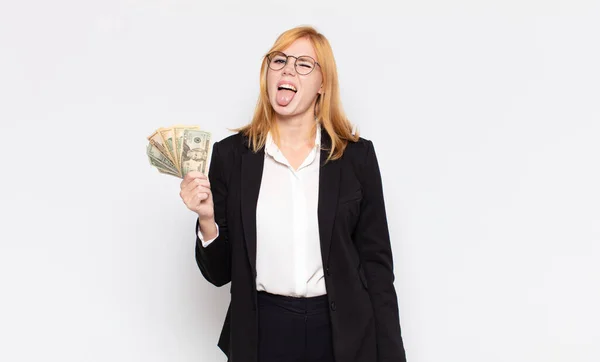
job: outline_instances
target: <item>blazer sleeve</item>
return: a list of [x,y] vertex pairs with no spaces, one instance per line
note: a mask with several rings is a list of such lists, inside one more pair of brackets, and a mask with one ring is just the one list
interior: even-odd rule
[[373,306],[376,328],[376,336],[378,356],[377,362],[406,362],[406,357],[401,332],[397,296],[394,285],[393,259],[385,208],[381,177],[377,159],[373,145],[371,141],[367,141],[367,147],[360,172],[360,176],[363,192],[363,197],[360,207],[360,214],[354,233],[355,241],[367,280],[369,293]]
[[[202,274],[207,281],[219,287],[224,285],[231,281],[231,247],[228,239],[227,216],[226,206],[227,202],[227,185],[224,167],[225,163],[219,149],[219,142],[214,142],[208,176],[210,182],[213,199],[215,220],[218,226],[218,234],[217,238],[204,248],[196,231],[195,258],[198,266]],[[199,218],[196,222],[195,232],[199,227]]]

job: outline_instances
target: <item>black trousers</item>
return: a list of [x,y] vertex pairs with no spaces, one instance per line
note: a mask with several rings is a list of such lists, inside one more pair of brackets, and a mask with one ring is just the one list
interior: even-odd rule
[[258,295],[259,317],[259,344],[258,348],[259,362],[334,362],[327,295],[307,298],[297,298],[272,294],[260,291]]

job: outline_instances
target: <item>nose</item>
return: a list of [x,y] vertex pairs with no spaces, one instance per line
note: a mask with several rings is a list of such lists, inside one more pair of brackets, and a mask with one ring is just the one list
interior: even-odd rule
[[296,59],[294,57],[288,56],[286,63],[283,69],[283,74],[286,74],[295,75],[295,61]]

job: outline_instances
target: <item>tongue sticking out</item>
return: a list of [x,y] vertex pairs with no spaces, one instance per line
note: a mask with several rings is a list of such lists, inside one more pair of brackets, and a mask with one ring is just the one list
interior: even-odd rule
[[295,91],[284,89],[282,89],[277,91],[277,97],[276,95],[277,102],[279,105],[284,107],[288,105],[292,100],[295,95]]

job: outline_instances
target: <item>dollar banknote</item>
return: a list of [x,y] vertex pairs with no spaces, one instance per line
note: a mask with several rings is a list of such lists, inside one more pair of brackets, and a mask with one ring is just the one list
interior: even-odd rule
[[208,160],[210,148],[211,133],[206,131],[202,131],[198,126],[183,126],[179,125],[166,128],[160,128],[147,137],[149,143],[146,151],[150,164],[155,167],[161,173],[183,178],[189,171],[198,171],[206,175],[208,169]]
[[177,155],[179,162],[180,167],[181,165],[182,154],[183,146],[183,139],[184,133],[186,129],[193,129],[198,130],[201,128],[197,127],[181,127],[178,126],[174,127],[174,138],[175,144],[174,146],[176,155]]
[[196,129],[185,129],[183,135],[181,157],[181,170],[184,177],[189,171],[198,171],[204,174],[206,174],[208,162],[208,155],[210,148],[210,143],[211,133]]
[[176,172],[176,168],[171,164],[170,160],[163,155],[156,147],[151,144],[147,145],[147,155],[152,165],[159,166],[164,169],[169,171]]

